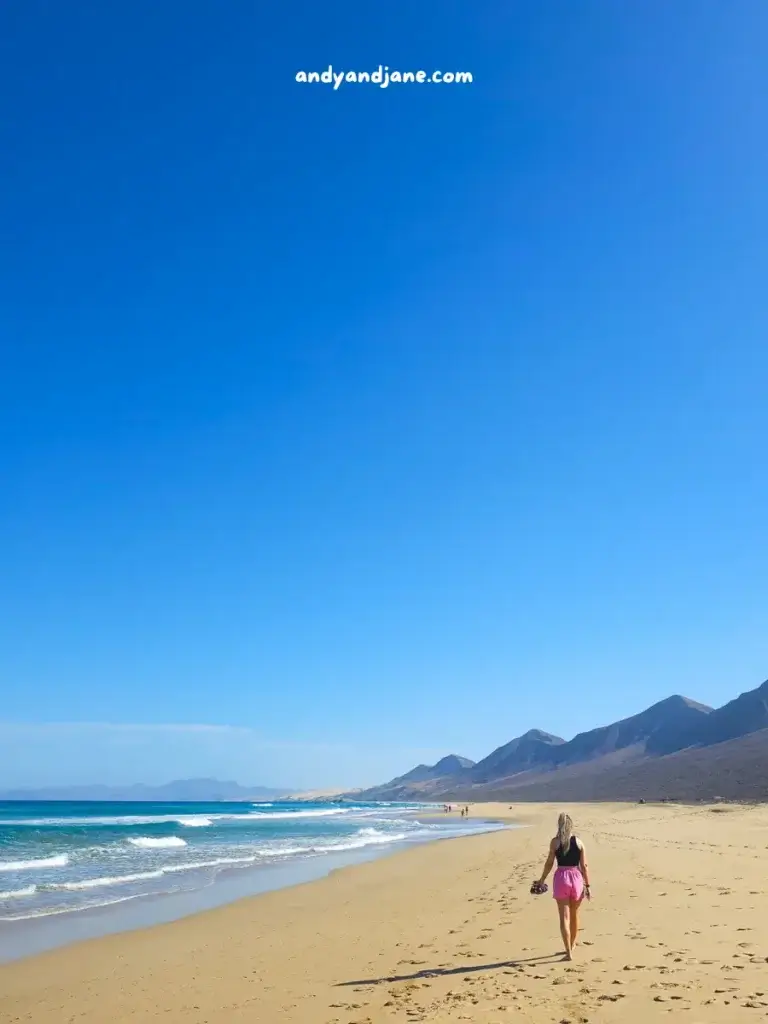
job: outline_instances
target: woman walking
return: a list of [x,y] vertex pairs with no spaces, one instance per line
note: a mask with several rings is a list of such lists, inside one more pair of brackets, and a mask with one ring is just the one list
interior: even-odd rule
[[551,840],[548,854],[540,880],[534,884],[534,891],[544,891],[544,884],[555,862],[557,866],[553,881],[553,894],[558,906],[561,933],[567,959],[572,960],[572,953],[577,941],[579,926],[579,911],[583,897],[590,898],[589,874],[584,845],[573,833],[573,824],[569,814],[561,813],[558,818],[557,835]]

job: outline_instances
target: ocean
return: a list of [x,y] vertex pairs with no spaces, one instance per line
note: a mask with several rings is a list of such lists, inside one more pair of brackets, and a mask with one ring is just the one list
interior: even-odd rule
[[273,865],[332,859],[332,855],[362,853],[465,834],[492,827],[474,820],[440,819],[439,810],[416,804],[262,803],[161,804],[156,803],[54,802],[0,802],[0,921],[6,929],[14,923],[102,908],[137,900],[205,889],[224,878]]

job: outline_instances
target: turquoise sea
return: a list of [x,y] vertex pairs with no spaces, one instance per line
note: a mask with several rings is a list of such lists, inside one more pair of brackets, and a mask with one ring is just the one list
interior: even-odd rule
[[469,833],[485,827],[479,822],[440,818],[440,810],[416,804],[264,803],[159,804],[152,803],[0,802],[0,921],[5,925],[135,901],[145,897],[201,890],[226,877],[272,865],[323,859],[335,854],[373,851]]

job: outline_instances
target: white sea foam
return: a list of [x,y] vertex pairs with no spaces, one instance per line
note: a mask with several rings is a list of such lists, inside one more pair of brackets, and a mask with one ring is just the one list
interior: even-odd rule
[[337,841],[330,841],[322,843],[313,843],[309,845],[289,847],[269,847],[259,850],[259,857],[271,857],[288,856],[300,854],[328,854],[356,849],[361,849],[367,846],[399,842],[408,838],[408,833],[388,833],[372,828],[363,828],[353,835],[341,838]]
[[68,855],[62,854],[45,858],[22,861],[6,861],[0,862],[0,871],[6,872],[15,871],[27,871],[60,867],[65,867],[69,862]]
[[256,854],[243,857],[221,857],[206,861],[167,866],[162,869],[162,874],[179,872],[223,866],[245,864],[253,864],[257,860]]
[[379,813],[372,815],[363,814],[358,816],[360,818],[371,819],[371,825],[407,826],[412,827],[420,827],[421,823],[415,818],[384,817]]
[[94,888],[118,886],[133,882],[157,879],[170,874],[230,865],[252,864],[256,862],[257,854],[246,857],[223,857],[210,860],[172,865],[167,865],[151,871],[138,872],[117,876],[104,876],[68,882],[63,882],[46,886],[50,890],[80,891]]
[[54,884],[45,887],[52,890],[75,891],[86,890],[92,888],[105,887],[152,879],[162,877],[163,872],[159,870],[154,871],[138,872],[122,876],[106,876]]
[[406,833],[394,834],[380,834],[375,836],[369,835],[359,835],[343,842],[333,843],[323,847],[312,847],[311,852],[322,853],[343,851],[359,849],[372,845],[386,844],[405,840],[407,837]]
[[19,827],[28,826],[32,827],[109,826],[130,826],[163,823],[176,823],[184,816],[174,815],[123,815],[119,816],[83,817],[55,817],[32,819],[0,819],[0,827],[8,826]]
[[267,857],[288,856],[307,852],[307,847],[289,847],[287,848],[272,848],[260,849],[257,854],[262,857]]
[[287,811],[279,811],[262,813],[255,809],[247,813],[221,813],[202,815],[130,815],[91,817],[55,817],[32,819],[0,819],[0,826],[60,827],[79,826],[130,826],[165,823],[175,823],[182,824],[186,827],[194,827],[193,822],[199,822],[200,827],[208,826],[218,821],[234,820],[256,822],[264,820],[287,819],[344,815],[356,812],[366,812],[363,808],[350,807]]
[[31,885],[24,888],[0,892],[0,901],[29,896],[34,895],[37,890],[37,886]]
[[261,820],[294,819],[314,817],[325,817],[349,814],[352,809],[342,808],[332,808],[330,809],[300,810],[298,811],[283,811],[264,813],[231,815],[230,817],[237,820]]
[[[46,917],[80,912],[84,908],[80,906],[74,907],[59,907],[47,908],[25,914],[0,917],[0,922],[6,923],[30,920]],[[86,909],[102,908],[141,898],[142,894],[139,893],[100,901],[86,905]]]
[[153,849],[176,848],[187,846],[187,842],[182,838],[173,836],[167,837],[143,837],[129,838],[128,841],[131,845],[144,849]]

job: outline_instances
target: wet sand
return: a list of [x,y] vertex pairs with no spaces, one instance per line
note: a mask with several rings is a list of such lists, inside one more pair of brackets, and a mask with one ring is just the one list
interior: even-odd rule
[[0,1021],[42,1024],[112,1024],[160,1019],[171,1024],[224,1024],[245,1021],[273,1024],[378,1024],[413,1021],[552,1022],[648,1021],[680,1014],[692,1024],[744,1021],[768,1016],[768,931],[762,911],[767,889],[768,808],[584,805],[570,808],[589,855],[594,899],[583,910],[583,937],[572,963],[563,962],[554,900],[529,896],[529,884],[539,873],[558,807],[473,807],[473,815],[498,814],[531,827],[414,847],[380,860],[344,869],[318,881],[248,899],[169,924],[93,940],[0,967]]

